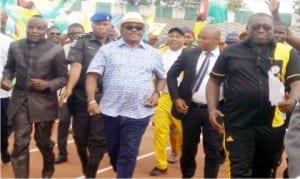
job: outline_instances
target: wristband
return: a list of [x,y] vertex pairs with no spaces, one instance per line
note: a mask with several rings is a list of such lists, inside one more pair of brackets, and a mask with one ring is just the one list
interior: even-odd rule
[[89,102],[88,105],[90,105],[98,102],[95,101],[97,100],[93,100]]

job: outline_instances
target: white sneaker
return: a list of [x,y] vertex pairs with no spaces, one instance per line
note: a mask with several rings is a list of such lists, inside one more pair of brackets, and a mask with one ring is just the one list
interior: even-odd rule
[[172,164],[179,162],[178,161],[178,156],[174,153],[173,153],[168,157],[167,161]]

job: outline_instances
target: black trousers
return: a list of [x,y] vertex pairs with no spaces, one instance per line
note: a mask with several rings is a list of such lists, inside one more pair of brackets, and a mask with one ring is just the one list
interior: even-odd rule
[[232,178],[239,178],[243,177],[250,178],[276,178],[276,170],[281,157],[283,145],[283,139],[285,131],[285,127],[283,126],[277,128],[273,128],[264,126],[254,126],[252,127],[240,129],[238,128],[232,128],[226,129],[226,139],[230,138],[233,140],[226,140],[225,144],[227,149],[229,153],[230,166],[230,173]]
[[84,175],[88,178],[95,178],[96,174],[100,161],[101,161],[106,150],[105,138],[103,120],[100,119],[100,115],[93,116],[89,116],[88,112],[80,112],[73,115],[73,134],[79,157],[81,162],[82,168]]
[[[30,121],[29,116],[29,112],[27,102],[25,101],[16,114],[12,120],[12,127],[14,134],[14,145],[11,157],[12,164],[14,173],[16,178],[29,178],[29,146],[31,137],[32,129],[33,124]],[[34,123],[34,136],[37,146],[42,154],[43,160],[43,170],[54,170],[54,155],[53,148],[55,144],[51,139],[51,134],[53,123],[53,121],[49,121],[45,122],[40,122]]]
[[222,140],[222,136],[215,130],[211,126],[209,122],[208,113],[207,107],[201,108],[197,106],[191,106],[187,114],[183,120],[182,118],[183,138],[182,151],[182,155],[180,159],[180,165],[183,178],[193,178],[196,168],[196,162],[195,158],[198,150],[198,145],[200,141],[200,135],[202,130],[203,138],[203,145],[205,156],[204,174],[204,178],[216,178],[218,174],[219,167],[221,163],[222,159],[221,154]]
[[0,99],[1,109],[1,155],[2,155],[8,152],[8,148],[9,142],[8,144],[8,139],[10,132],[10,128],[9,121],[7,115],[7,110],[10,98],[9,97],[7,98],[2,98]]
[[67,151],[67,142],[69,131],[69,129],[71,121],[71,116],[69,111],[68,106],[65,102],[62,107],[59,108],[59,118],[58,133],[57,140],[59,155],[65,157],[67,157],[68,152]]
[[272,178],[276,178],[276,173],[278,165],[281,160],[281,158],[284,148],[283,141],[285,133],[285,127],[284,125],[279,127],[274,128],[264,127],[260,127],[255,130],[259,131],[256,134],[256,140],[255,140],[257,144],[255,148],[254,158],[253,165],[253,170],[252,177],[255,178],[264,178],[268,177]]

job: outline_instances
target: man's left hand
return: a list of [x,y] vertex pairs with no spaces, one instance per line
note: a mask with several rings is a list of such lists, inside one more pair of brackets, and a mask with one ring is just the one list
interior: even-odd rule
[[49,84],[49,82],[44,80],[38,79],[31,79],[30,81],[31,85],[30,85],[32,89],[36,90],[37,91],[42,91],[50,87]]

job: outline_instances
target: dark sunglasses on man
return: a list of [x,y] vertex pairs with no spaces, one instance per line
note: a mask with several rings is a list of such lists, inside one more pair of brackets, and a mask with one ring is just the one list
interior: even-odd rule
[[138,26],[131,25],[127,25],[123,27],[127,30],[131,30],[136,29],[138,31],[140,31],[144,29],[144,27],[142,26],[136,25]]
[[272,25],[270,24],[253,24],[252,26],[251,24],[251,29],[255,31],[259,30],[259,29],[263,28],[264,31],[268,31],[272,29]]

